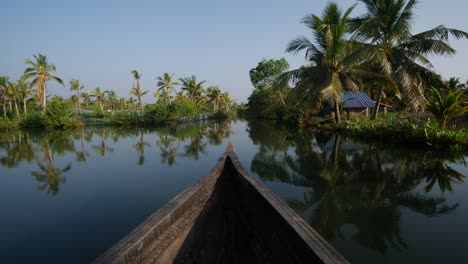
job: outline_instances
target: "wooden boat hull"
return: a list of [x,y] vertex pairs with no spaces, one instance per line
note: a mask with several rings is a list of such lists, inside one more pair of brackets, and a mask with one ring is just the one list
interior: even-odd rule
[[230,146],[220,159],[209,175],[203,178],[173,199],[166,206],[159,210],[122,240],[96,260],[95,263],[348,263],[346,259],[284,203],[245,170]]

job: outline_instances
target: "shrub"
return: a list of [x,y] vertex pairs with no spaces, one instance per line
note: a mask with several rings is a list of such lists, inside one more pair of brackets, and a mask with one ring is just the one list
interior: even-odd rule
[[11,119],[7,117],[0,117],[0,130],[8,130],[12,129],[17,128],[19,124],[18,125],[18,120],[14,119]]

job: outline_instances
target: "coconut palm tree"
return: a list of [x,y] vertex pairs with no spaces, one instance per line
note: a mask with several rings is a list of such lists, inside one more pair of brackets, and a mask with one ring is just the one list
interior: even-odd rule
[[97,102],[99,103],[100,109],[103,114],[104,110],[103,106],[105,102],[105,94],[98,86],[96,89],[89,91],[89,93],[91,97],[95,97]]
[[110,105],[110,108],[113,110],[115,110],[116,106],[117,103],[118,105],[118,99],[117,95],[115,91],[111,90],[106,92],[107,96],[107,100]]
[[80,98],[81,98],[86,108],[87,107],[88,107],[91,102],[91,99],[89,94],[85,92],[84,92],[80,94]]
[[[432,65],[427,57],[431,55],[453,55],[456,51],[447,43],[450,35],[457,39],[468,38],[468,33],[456,29],[448,28],[442,25],[415,35],[411,33],[412,25],[414,21],[414,9],[418,1],[414,0],[358,0],[365,5],[367,12],[363,15],[349,20],[349,26],[354,40],[367,42],[363,51],[372,57],[374,62],[383,72],[387,76],[393,79],[408,97],[413,108],[417,110],[424,107],[426,100],[424,93],[426,88],[436,85],[441,87],[442,83],[440,76],[431,70]],[[377,118],[380,104],[383,94],[383,87],[378,92],[377,103],[372,116],[373,120]]]
[[301,51],[305,50],[305,57],[309,64],[298,69],[285,73],[281,79],[288,81],[293,81],[296,85],[291,94],[292,97],[305,96],[312,98],[318,107],[323,99],[333,103],[335,115],[335,120],[337,123],[341,122],[340,107],[341,96],[345,90],[358,90],[358,85],[354,82],[362,78],[374,79],[391,86],[391,82],[380,75],[369,71],[361,65],[365,58],[362,52],[358,49],[356,44],[347,39],[348,25],[348,18],[354,7],[348,8],[343,14],[336,3],[329,3],[324,10],[321,17],[311,14],[303,18],[302,23],[312,30],[314,38],[313,42],[305,37],[300,37],[291,41],[287,47],[286,52],[296,54]]
[[47,81],[54,80],[60,84],[64,86],[64,82],[58,77],[51,74],[51,73],[56,71],[56,66],[53,64],[49,64],[47,57],[41,54],[34,55],[35,61],[28,59],[24,63],[32,67],[27,68],[24,73],[24,79],[27,80],[31,78],[34,78],[30,84],[30,87],[37,87],[38,98],[39,102],[44,110],[46,106],[47,95],[46,97],[47,89]]
[[180,80],[182,85],[181,89],[187,92],[189,98],[191,102],[195,102],[196,100],[200,98],[204,90],[203,84],[207,81],[204,80],[198,83],[195,75],[192,75],[192,76],[178,79]]
[[443,97],[434,87],[431,90],[433,96],[433,100],[427,105],[427,109],[439,120],[439,128],[446,129],[449,121],[455,117],[463,114],[468,112],[468,106],[463,106],[459,99],[463,93],[461,90],[454,91],[450,91]]
[[21,78],[18,82],[18,97],[19,101],[22,101],[23,106],[23,110],[24,114],[27,114],[27,100],[30,95],[31,97],[32,91],[29,89],[30,85],[30,84],[23,79],[25,78]]
[[6,94],[7,86],[9,78],[5,76],[0,76],[0,101],[2,102],[3,110],[3,115],[6,116]]
[[221,106],[226,113],[229,113],[230,111],[231,100],[230,96],[228,92],[223,92],[221,95],[222,100],[221,105]]
[[157,78],[157,88],[158,86],[157,92],[162,95],[164,91],[168,96],[163,96],[163,102],[165,106],[167,104],[166,100],[171,97],[169,97],[171,93],[175,91],[175,87],[173,86],[180,85],[180,83],[172,80],[173,75],[168,74],[167,72]]
[[18,107],[18,98],[19,94],[18,83],[12,82],[10,82],[7,84],[6,95],[13,101],[17,118],[20,118],[20,115]]
[[447,89],[452,90],[460,89],[464,89],[467,88],[466,84],[461,82],[459,77],[451,77],[446,83]]
[[131,95],[133,95],[137,96],[138,102],[139,110],[143,111],[143,107],[141,97],[147,94],[149,92],[147,91],[142,91],[140,86],[140,82],[141,74],[137,72],[139,71],[133,70],[131,72],[134,78],[134,81],[132,90],[130,92]]
[[79,111],[81,107],[81,102],[80,97],[81,93],[80,92],[84,89],[84,85],[81,85],[79,80],[75,79],[73,79],[69,82],[70,86],[70,91],[76,91],[76,101],[77,99],[76,105],[78,109]]
[[213,113],[215,113],[218,111],[219,107],[219,105],[222,101],[222,95],[221,91],[218,86],[211,86],[207,88],[207,94],[208,102],[212,103],[213,107]]

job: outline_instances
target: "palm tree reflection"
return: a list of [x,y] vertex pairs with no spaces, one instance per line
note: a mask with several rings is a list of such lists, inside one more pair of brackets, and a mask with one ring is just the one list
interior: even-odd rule
[[[452,191],[452,183],[462,182],[465,176],[449,167],[445,159],[431,154],[422,155],[418,152],[395,148],[384,148],[369,144],[365,145],[349,142],[336,135],[303,135],[297,136],[286,129],[275,129],[275,133],[262,133],[258,131],[273,131],[273,127],[269,128],[265,124],[249,123],[249,131],[254,143],[258,145],[258,152],[252,161],[251,170],[255,172],[265,181],[277,181],[307,188],[302,199],[291,199],[287,201],[292,208],[299,213],[318,231],[328,240],[355,240],[365,247],[386,254],[389,248],[404,249],[409,246],[402,235],[400,224],[403,216],[402,208],[407,208],[414,212],[430,217],[449,214],[457,209],[458,204],[448,204],[443,196],[434,194],[430,191],[437,185],[443,191],[447,190]],[[459,157],[450,162],[460,162]],[[426,186],[421,194],[421,186]]]
[[55,168],[54,155],[50,147],[49,142],[45,142],[42,146],[43,153],[43,157],[37,157],[37,163],[40,170],[38,171],[32,171],[31,175],[42,184],[37,187],[41,191],[47,191],[47,193],[53,196],[59,192],[59,185],[65,183],[66,178],[63,174],[71,169],[71,163],[67,164],[64,168]]

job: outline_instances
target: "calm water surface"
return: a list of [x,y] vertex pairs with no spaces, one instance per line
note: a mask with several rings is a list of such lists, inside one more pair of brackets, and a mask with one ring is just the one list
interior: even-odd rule
[[129,232],[148,216],[209,171],[223,152],[227,141],[232,141],[243,164],[269,188],[285,201],[353,263],[464,263],[468,242],[468,192],[466,158],[391,145],[361,143],[334,135],[315,134],[305,135],[286,128],[263,122],[248,123],[239,121],[231,123],[205,123],[144,129],[91,128],[73,132],[20,132],[0,133],[0,263],[86,263],[91,261]]

